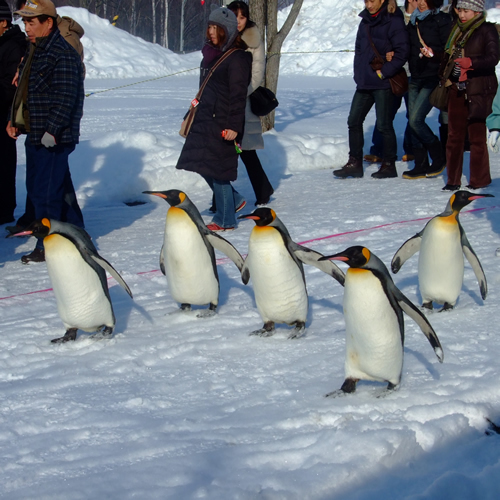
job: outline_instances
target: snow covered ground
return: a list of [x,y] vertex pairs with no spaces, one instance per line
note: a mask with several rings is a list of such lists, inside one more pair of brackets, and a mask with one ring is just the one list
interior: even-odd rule
[[[75,343],[54,346],[49,340],[64,333],[45,264],[23,266],[18,259],[34,247],[33,239],[0,239],[0,499],[184,499],[251,500],[496,499],[500,490],[500,435],[488,433],[488,419],[500,424],[499,339],[500,262],[494,251],[500,246],[500,155],[491,155],[493,183],[486,191],[497,197],[479,200],[465,209],[460,219],[488,277],[489,295],[483,303],[472,268],[466,263],[464,286],[454,311],[426,313],[443,345],[446,360],[441,365],[417,325],[407,318],[404,368],[401,389],[382,399],[383,384],[360,382],[355,395],[334,399],[322,397],[343,384],[345,328],[342,310],[343,287],[313,267],[305,268],[310,303],[306,336],[288,341],[289,328],[282,325],[271,339],[247,335],[262,325],[250,285],[243,286],[237,268],[219,253],[220,305],[216,317],[201,320],[192,313],[179,314],[158,264],[167,203],[141,194],[144,189],[183,188],[209,222],[210,190],[198,176],[174,170],[183,142],[177,133],[182,116],[196,91],[197,77],[192,73],[91,95],[86,99],[81,143],[71,157],[72,172],[88,230],[102,255],[120,271],[135,295],[133,300],[110,279],[117,324],[112,340],[94,341],[82,332]],[[319,72],[320,59],[309,63],[300,55],[301,64],[311,66],[311,73],[284,71],[279,82],[275,131],[265,134],[266,148],[258,153],[276,190],[270,205],[288,228],[294,240],[327,255],[354,245],[366,245],[388,265],[398,247],[445,207],[449,194],[441,192],[444,178],[410,181],[401,178],[378,181],[369,176],[377,167],[368,165],[363,180],[334,180],[331,169],[345,163],[348,151],[346,121],[354,86],[349,75],[329,75],[330,62]],[[129,39],[131,56],[117,51],[114,61],[122,73],[109,74],[88,56],[86,91],[90,93],[138,81],[134,73],[140,52],[145,61],[156,47]],[[417,257],[411,258],[393,280],[416,305],[421,301],[417,285]],[[340,0],[304,1],[304,16],[337,19],[347,9]],[[109,25],[98,32],[101,21],[89,15],[84,28],[98,47],[119,31]],[[242,221],[235,232],[223,234],[244,255],[253,221]],[[183,59],[165,51],[165,72],[197,66],[196,57]],[[25,197],[23,143],[19,143],[18,217]],[[253,207],[254,196],[243,165],[236,187]],[[400,142],[405,125],[404,108],[395,119]],[[375,117],[368,115],[365,138],[370,139]],[[86,12],[60,9],[81,21]],[[409,167],[398,161],[398,173]],[[437,114],[428,119],[437,128]],[[146,201],[130,207],[124,202]]]

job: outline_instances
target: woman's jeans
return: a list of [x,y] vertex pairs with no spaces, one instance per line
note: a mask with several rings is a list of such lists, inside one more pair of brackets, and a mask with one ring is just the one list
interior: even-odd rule
[[411,78],[409,84],[408,96],[409,116],[409,123],[412,134],[412,144],[413,148],[423,148],[427,145],[431,144],[439,139],[432,131],[425,121],[427,116],[433,107],[429,100],[429,96],[437,85],[438,81],[437,77],[430,79],[419,79]]
[[376,119],[377,127],[383,138],[383,161],[390,162],[397,160],[397,142],[393,124],[394,115],[393,112],[393,102],[394,97],[390,89],[381,89],[379,90],[356,90],[351,105],[348,121],[350,156],[356,159],[363,159],[363,153],[364,140],[363,123],[368,113],[375,103]]
[[239,206],[244,199],[238,192],[234,190],[230,182],[215,179],[207,176],[203,176],[206,181],[214,193],[216,208],[216,212],[213,217],[212,221],[221,227],[226,228],[234,228],[236,224],[235,207]]

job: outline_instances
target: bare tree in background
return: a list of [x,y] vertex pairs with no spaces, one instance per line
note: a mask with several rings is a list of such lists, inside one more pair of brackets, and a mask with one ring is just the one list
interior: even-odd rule
[[[279,31],[277,19],[278,15],[279,0],[249,0],[250,17],[256,23],[265,39],[267,51],[267,56],[265,78],[264,85],[271,90],[276,93],[278,81],[281,56],[281,49],[284,42],[295,22],[302,6],[304,0],[295,0],[287,18]],[[274,129],[275,115],[274,111],[262,119],[263,131]]]

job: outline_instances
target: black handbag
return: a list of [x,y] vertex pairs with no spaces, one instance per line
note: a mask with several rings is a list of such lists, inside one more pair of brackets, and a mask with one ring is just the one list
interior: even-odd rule
[[265,116],[275,109],[279,104],[274,93],[266,87],[259,86],[249,97],[251,110],[255,115],[260,116]]

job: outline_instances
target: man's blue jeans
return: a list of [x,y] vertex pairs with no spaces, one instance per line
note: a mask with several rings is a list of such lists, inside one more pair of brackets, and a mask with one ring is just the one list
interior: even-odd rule
[[376,119],[377,127],[383,139],[383,160],[387,162],[395,161],[397,158],[397,141],[393,126],[393,95],[391,89],[383,89],[379,90],[356,90],[351,105],[348,121],[350,156],[357,159],[363,159],[363,153],[364,140],[363,123],[368,113],[375,103]]
[[[75,148],[74,144],[57,145],[51,149],[41,145],[32,145],[29,133],[25,141],[26,157],[26,183],[27,195],[34,206],[36,219],[46,218],[60,220],[64,218],[68,222],[80,227],[84,227],[83,217],[76,200],[76,196],[69,169],[68,156]],[[37,246],[41,248],[41,242]]]

